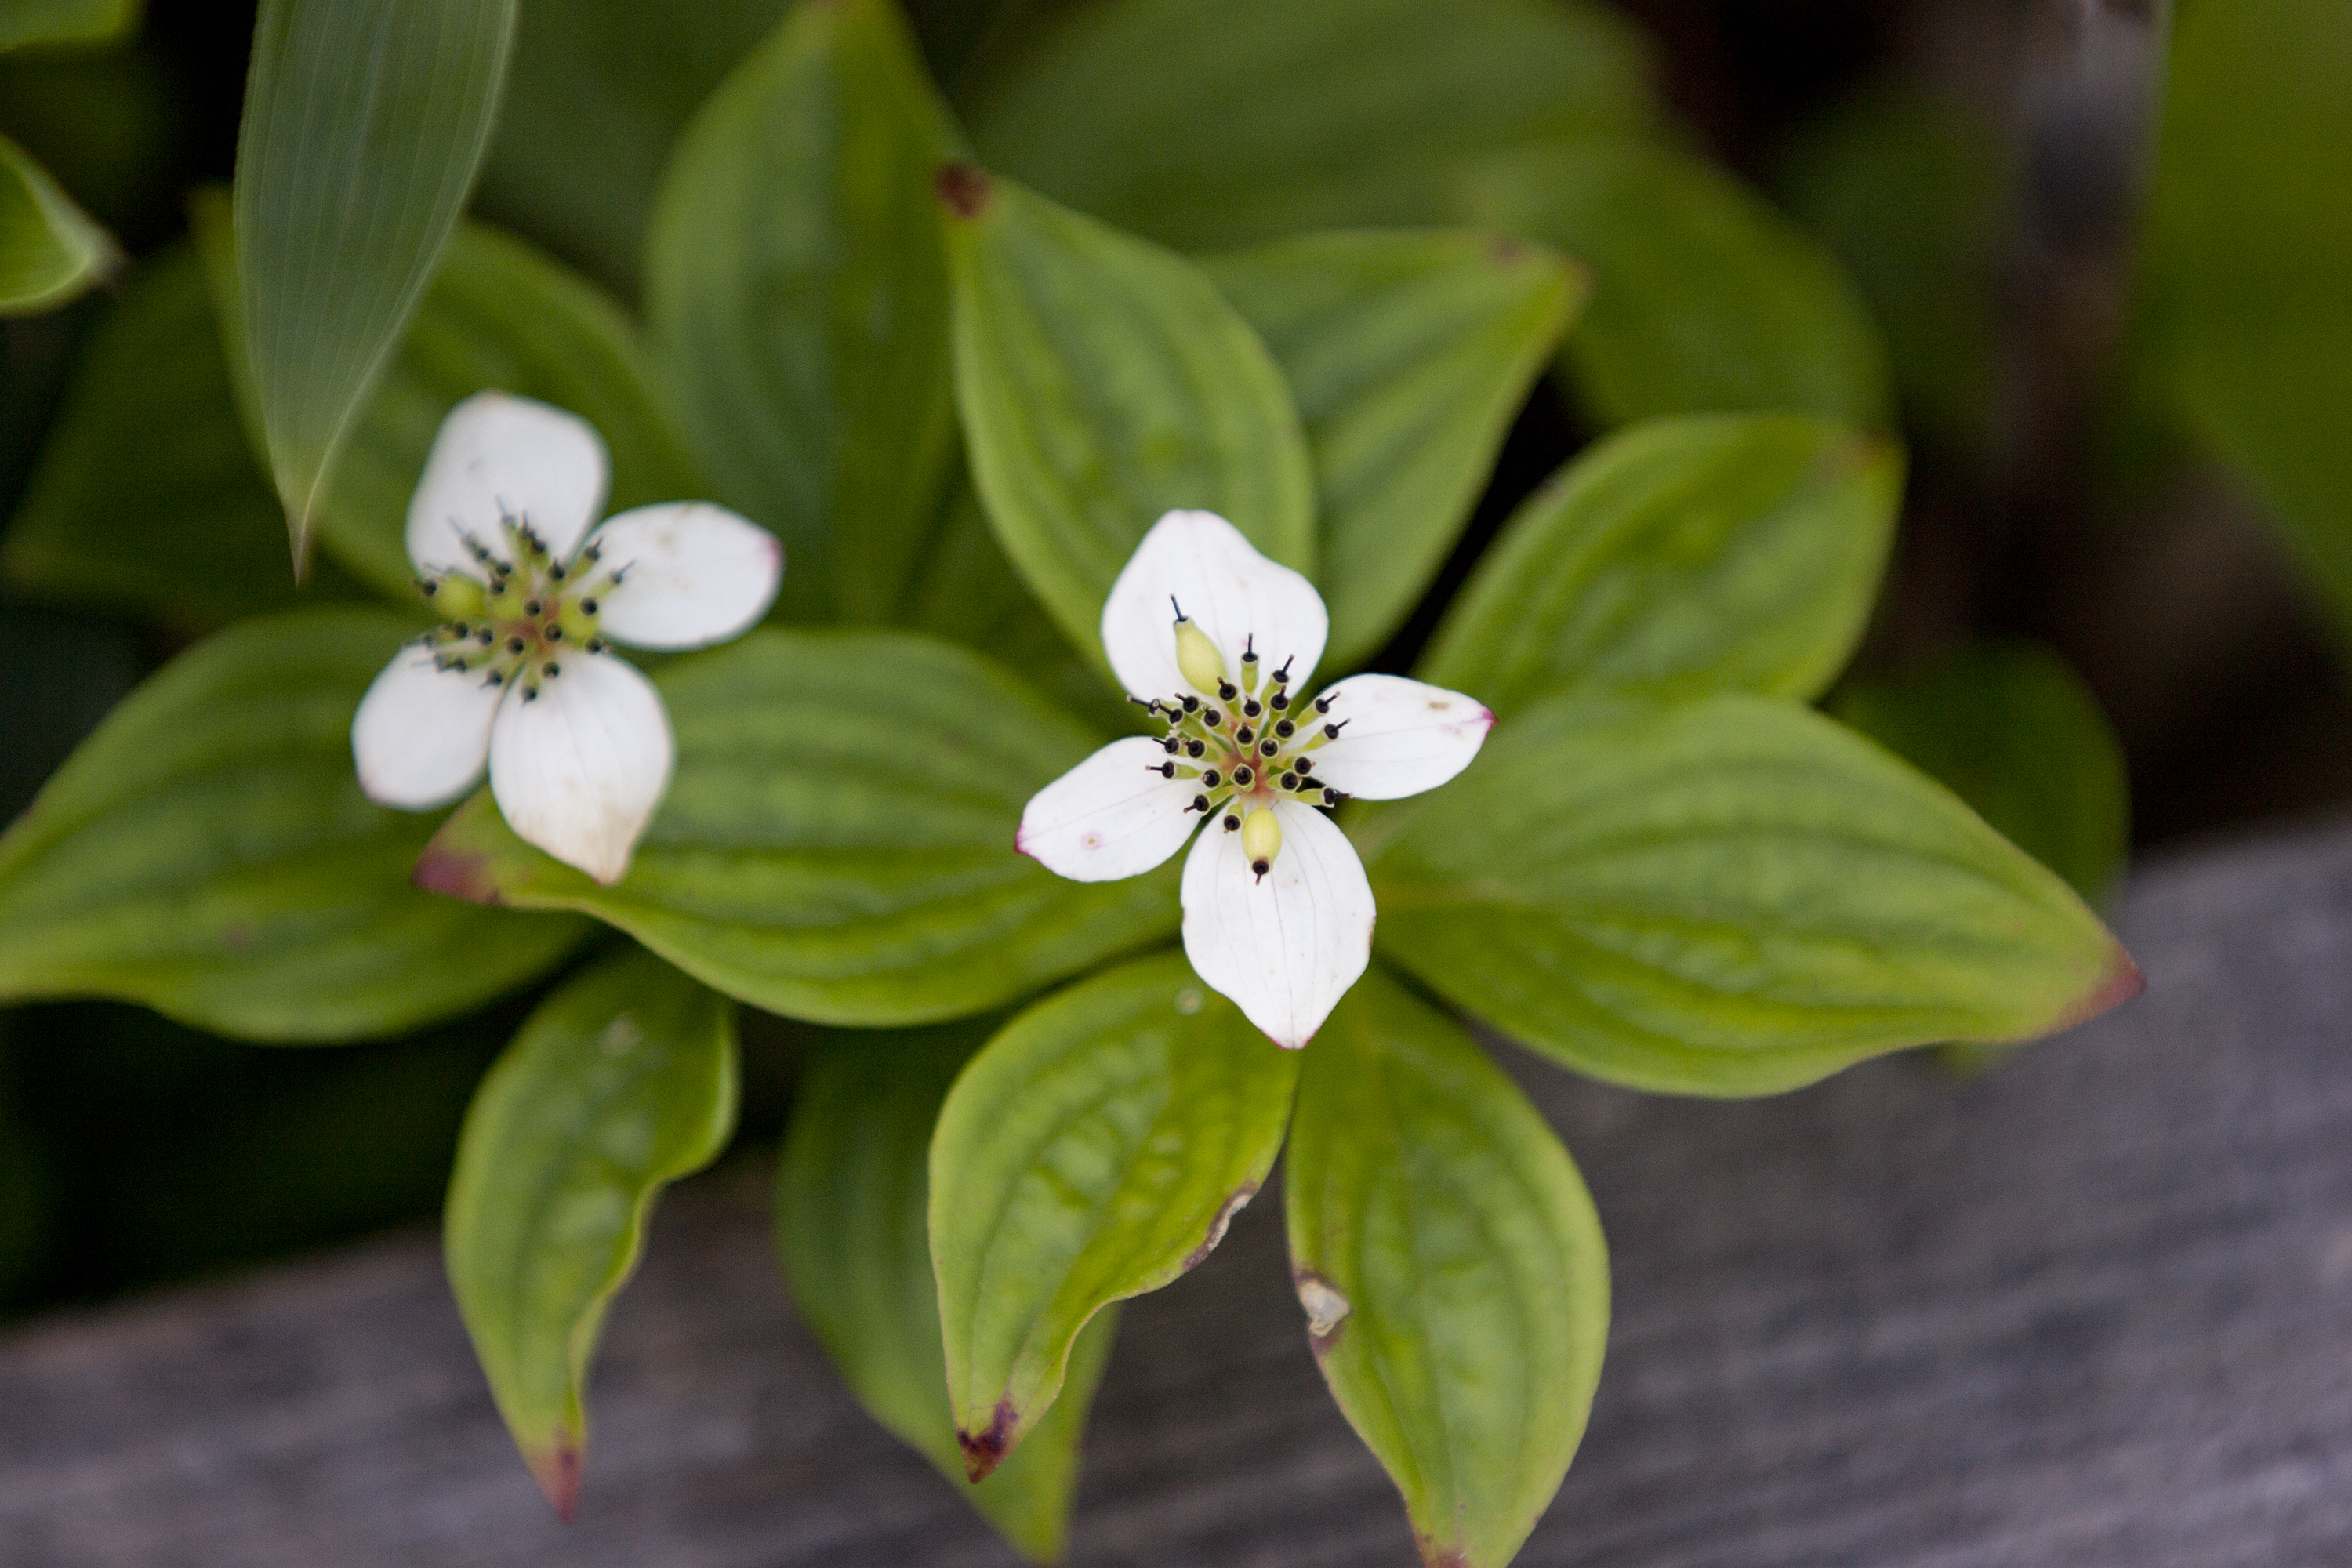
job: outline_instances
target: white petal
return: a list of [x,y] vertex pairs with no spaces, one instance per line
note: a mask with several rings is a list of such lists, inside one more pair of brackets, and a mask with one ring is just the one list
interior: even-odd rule
[[614,638],[643,647],[670,649],[702,647],[736,637],[760,620],[774,598],[783,572],[783,548],[775,535],[721,507],[706,502],[677,502],[637,508],[609,519],[594,531],[602,568],[624,570],[624,580],[602,595],[600,630]]
[[1281,801],[1273,806],[1283,831],[1282,847],[1263,881],[1255,877],[1243,850],[1242,835],[1213,826],[1202,834],[1187,860],[1181,888],[1183,943],[1193,968],[1206,984],[1236,1003],[1250,1021],[1285,1048],[1304,1047],[1368,965],[1375,913],[1373,897],[1360,859],[1344,833],[1320,811],[1295,801]]
[[1189,689],[1176,661],[1171,597],[1225,655],[1229,673],[1238,675],[1245,640],[1251,639],[1267,672],[1290,659],[1290,687],[1300,690],[1322,656],[1329,626],[1320,595],[1305,576],[1262,555],[1232,523],[1209,511],[1168,512],[1152,526],[1116,580],[1104,606],[1101,634],[1108,660],[1127,691],[1142,698],[1168,697]]
[[1158,741],[1131,736],[1108,744],[1034,795],[1025,807],[1016,836],[1016,848],[1064,878],[1082,881],[1108,881],[1139,875],[1160,865],[1178,850],[1201,818],[1185,809],[1201,791],[1197,780],[1162,778],[1156,770],[1169,760]]
[[667,786],[674,756],[674,742],[661,699],[649,681],[633,667],[610,655],[574,655],[562,661],[560,677],[543,681],[535,702],[514,694],[499,713],[492,735],[490,763],[493,794],[507,822],[520,837],[608,885],[625,873],[634,847]]
[[506,548],[500,521],[509,514],[525,517],[558,560],[568,558],[603,507],[609,467],[603,440],[590,425],[567,412],[530,400],[494,391],[477,394],[458,404],[443,421],[407,513],[405,542],[411,562],[422,571],[474,568],[463,540],[467,533],[503,555]]
[[1428,684],[1391,675],[1363,673],[1340,681],[1323,695],[1332,702],[1326,722],[1345,721],[1340,735],[1312,752],[1314,773],[1322,782],[1348,795],[1372,800],[1398,799],[1435,788],[1457,775],[1474,760],[1495,720],[1491,711],[1475,699]]
[[489,752],[492,721],[504,690],[486,685],[481,674],[436,668],[431,651],[411,644],[403,647],[373,682],[352,717],[352,741],[360,785],[372,801],[398,809],[421,811],[445,805],[466,794],[478,780]]

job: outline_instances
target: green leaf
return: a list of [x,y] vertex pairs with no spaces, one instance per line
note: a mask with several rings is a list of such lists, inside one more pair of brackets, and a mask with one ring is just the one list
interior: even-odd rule
[[1670,705],[1600,700],[1553,701],[1505,721],[1472,771],[1449,787],[1370,819],[1358,834],[1381,909],[1380,948],[1445,997],[1534,1048],[1592,1076],[1659,1091],[1719,1096],[1762,1094],[1801,1086],[1874,1053],[1939,1040],[2020,1040],[2068,1027],[2137,993],[2138,970],[2078,897],[1938,786],[1832,722],[1790,704],[1727,694]]
[[1066,204],[1163,242],[1195,250],[1239,246],[1309,229],[1453,221],[1450,184],[1479,153],[1582,132],[1638,132],[1652,121],[1647,51],[1635,27],[1608,6],[1538,0],[1111,0],[1066,11],[980,100],[973,132],[984,161]]
[[285,508],[298,571],[309,556],[310,531],[339,452],[427,284],[463,206],[490,132],[514,29],[517,0],[261,0],[238,142],[234,224],[250,359],[277,488]]
[[875,1418],[929,1459],[1015,1545],[1037,1562],[1054,1563],[1063,1554],[1086,1415],[1108,1359],[1118,1312],[1114,1306],[1096,1314],[1073,1348],[1063,1394],[1015,1452],[979,1483],[969,1486],[948,1400],[939,1310],[928,1232],[928,1158],[933,1128],[951,1084],[986,1030],[967,1025],[929,1031],[835,1037],[813,1059],[800,1081],[781,1163],[776,1206],[779,1247],[801,1316],[831,1354],[856,1398]]
[[203,269],[191,248],[179,245],[131,271],[76,365],[16,518],[0,547],[0,572],[16,590],[33,595],[138,608],[200,626],[294,603],[298,593],[286,566],[282,518],[238,424]]
[[1099,658],[1099,617],[1110,584],[1150,525],[1171,508],[1203,509],[1223,515],[1268,556],[1310,574],[1316,565],[1313,478],[1305,439],[1283,377],[1265,346],[1198,268],[1173,254],[1061,207],[1015,184],[958,165],[940,175],[953,289],[955,387],[976,488],[1009,558],[1076,647]]
[[1499,714],[1513,710],[1551,689],[1574,685],[1683,694],[1737,689],[1810,700],[1834,679],[1864,631],[1888,552],[1903,480],[1898,450],[1817,419],[1784,416],[1692,416],[1644,423],[1596,444],[1520,507],[1444,620],[1419,672],[1426,679],[1475,695]]
[[67,302],[102,280],[116,267],[120,257],[110,237],[71,200],[26,152],[5,137],[0,135],[0,317],[45,310]]
[[1286,1207],[1296,1280],[1319,1368],[1344,1413],[1400,1488],[1424,1561],[1469,1568],[1500,1568],[1511,1559],[1555,1494],[1581,1437],[1601,1371],[1611,1307],[1606,1247],[1593,1205],[1566,1150],[1519,1090],[1459,1028],[1374,966],[1343,1000],[1307,1054],[1285,1173]]
[[1014,1018],[981,1051],[950,1092],[931,1142],[929,1232],[945,1342],[948,1389],[966,1468],[983,1477],[1017,1446],[1057,1398],[1078,1332],[1104,1305],[1164,1286],[1204,1258],[1265,1178],[1280,1147],[1297,1076],[1298,1055],[1276,1048],[1230,1004],[1202,985],[1181,953],[1170,952],[1112,969],[1044,1001]]
[[2210,449],[2247,479],[2330,608],[2340,633],[2352,639],[2352,292],[2346,261],[2352,244],[2352,98],[2343,88],[2352,67],[2352,10],[2335,0],[2274,0],[2257,5],[2209,3],[2182,6],[2172,37],[2157,171],[2141,265],[2151,356],[2182,418]]
[[734,1005],[647,954],[633,951],[602,962],[572,979],[535,1010],[478,1089],[462,1129],[444,1218],[445,1258],[454,1295],[501,1415],[530,1468],[560,1514],[569,1521],[577,1498],[586,1435],[583,1400],[588,1367],[607,1307],[637,1262],[651,1206],[662,1187],[707,1165],[728,1143],[739,1102]]
[[612,459],[612,489],[606,513],[658,501],[702,499],[704,486],[677,434],[633,325],[603,291],[520,241],[481,225],[458,227],[398,350],[355,426],[318,513],[319,533],[328,551],[358,575],[405,603],[415,601],[414,573],[404,544],[405,512],[436,434],[451,407],[477,391],[493,387],[569,409],[599,429]]
[[1591,301],[1567,342],[1565,362],[1584,402],[1604,423],[1616,424],[1663,414],[1786,409],[1876,429],[1888,420],[1888,373],[1874,325],[1851,283],[1830,255],[1746,186],[1690,156],[1659,146],[1596,139],[1532,148],[1491,161],[1467,186],[1469,211],[1477,220],[1555,247],[1591,268]]
[[387,1035],[463,1012],[544,970],[583,935],[583,922],[478,909],[418,891],[409,874],[436,822],[370,805],[358,789],[350,748],[350,721],[363,691],[415,624],[378,610],[325,607],[242,622],[184,654],[114,710],[0,842],[0,999],[99,995],[142,1003],[184,1022],[234,1037],[293,1042]]
[[1581,296],[1580,279],[1559,257],[1510,239],[1465,232],[1318,234],[1207,262],[1210,276],[1265,342],[1288,380],[1307,438],[1322,513],[1320,574],[1331,625],[1326,668],[1343,669],[1374,651],[1402,623],[1460,534],[1532,381],[1549,359]]
[[11,0],[0,13],[0,51],[35,45],[102,43],[122,36],[138,24],[143,0]]
[[762,630],[727,647],[674,661],[656,675],[677,736],[674,782],[623,880],[608,888],[526,846],[506,828],[486,791],[457,813],[417,870],[421,881],[462,898],[594,913],[714,987],[766,1010],[825,1023],[869,1026],[939,1021],[995,1007],[1171,931],[1179,921],[1173,873],[1103,885],[1064,881],[1014,850],[1016,823],[1030,795],[1093,751],[1097,740],[984,659],[940,643],[900,634]]
[[880,622],[898,606],[919,545],[941,502],[954,452],[948,347],[949,300],[931,172],[961,144],[891,0],[803,5],[724,84],[686,132],[665,178],[649,236],[648,297],[653,342],[719,498],[780,534],[792,564],[782,595],[789,614]]
[[1126,700],[1098,666],[1076,651],[1020,579],[992,532],[967,476],[958,480],[940,521],[922,550],[901,616],[906,626],[975,648],[1015,673],[1063,709],[1107,736],[1142,731],[1139,708]]
[[1842,720],[1946,785],[2011,842],[2062,876],[2087,901],[2103,900],[2122,867],[2128,841],[2128,789],[2122,749],[2095,698],[2068,664],[2040,645],[2012,642],[1971,646],[1912,672],[1853,679],[1839,687],[1831,709]]
[[646,228],[664,168],[681,131],[729,71],[793,8],[793,0],[697,0],[687,26],[676,10],[635,0],[530,0],[522,6],[510,68],[476,205],[477,212],[538,241],[628,298],[635,297]]

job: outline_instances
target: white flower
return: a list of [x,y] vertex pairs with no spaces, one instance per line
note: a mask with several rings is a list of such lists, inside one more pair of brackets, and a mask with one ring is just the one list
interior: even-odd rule
[[372,801],[405,810],[431,810],[467,794],[488,766],[498,807],[519,836],[606,884],[619,879],[669,780],[675,746],[661,697],[640,672],[608,651],[611,640],[657,650],[698,647],[734,637],[759,621],[775,595],[782,571],[782,549],[774,535],[713,504],[683,501],[633,509],[592,528],[605,499],[609,464],[598,433],[572,415],[520,397],[487,391],[458,405],[441,425],[407,515],[404,541],[423,593],[449,621],[401,650],[373,683],[352,719],[352,744],[361,785]]
[[1100,634],[1108,658],[1128,693],[1169,722],[1167,736],[1115,741],[1033,797],[1023,815],[1016,847],[1064,878],[1092,882],[1139,876],[1169,859],[1202,820],[1213,825],[1195,842],[1181,879],[1184,947],[1196,973],[1281,1047],[1304,1047],[1368,964],[1376,909],[1355,848],[1323,810],[1350,796],[1391,800],[1433,788],[1458,774],[1476,755],[1494,717],[1475,700],[1407,679],[1372,673],[1348,678],[1308,702],[1301,696],[1327,642],[1328,616],[1319,595],[1302,574],[1263,557],[1230,522],[1210,512],[1170,511],[1152,527],[1114,584],[1105,605]]

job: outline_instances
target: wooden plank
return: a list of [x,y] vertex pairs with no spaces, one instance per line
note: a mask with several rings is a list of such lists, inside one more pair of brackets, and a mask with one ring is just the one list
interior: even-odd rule
[[[2136,879],[2119,921],[2152,979],[2146,998],[1978,1083],[1958,1086],[1912,1062],[1875,1063],[1796,1096],[1728,1106],[1647,1099],[1515,1062],[1580,1155],[1612,1234],[1619,1293],[1609,1368],[1584,1453],[1523,1560],[1530,1564],[1918,1568],[2280,1568],[2352,1563],[2352,830],[2336,827],[2174,860]],[[403,1237],[255,1278],[28,1327],[0,1341],[0,1556],[14,1568],[91,1564],[382,1565],[1012,1563],[941,1480],[853,1409],[782,1300],[765,1235],[764,1172],[745,1164],[688,1186],[664,1208],[646,1270],[619,1304],[594,1389],[595,1423],[580,1522],[556,1525],[512,1456],[469,1360],[427,1236]],[[1276,1204],[1261,1200],[1198,1272],[1131,1310],[1096,1423],[1073,1552],[1076,1563],[1287,1565],[1411,1562],[1401,1510],[1321,1391],[1287,1286]]]

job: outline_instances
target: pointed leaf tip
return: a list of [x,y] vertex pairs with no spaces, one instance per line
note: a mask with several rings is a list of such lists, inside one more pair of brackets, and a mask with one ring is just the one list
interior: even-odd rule
[[1003,1461],[1013,1447],[1019,1417],[1010,1397],[1001,1399],[994,1408],[987,1429],[976,1434],[961,1430],[957,1434],[969,1480],[975,1485],[983,1480]]
[[580,1489],[583,1454],[578,1441],[560,1431],[551,1446],[525,1456],[530,1469],[561,1521],[567,1525],[573,1521]]
[[991,183],[985,172],[971,163],[958,162],[942,164],[934,174],[935,184],[941,204],[955,216],[968,220],[979,217],[988,206],[992,194]]
[[493,906],[504,903],[489,856],[446,845],[437,838],[428,844],[411,871],[411,884],[422,890],[465,901]]
[[2112,950],[2109,963],[2099,981],[2078,1004],[2054,1025],[2052,1033],[2060,1033],[2093,1020],[2145,992],[2147,979],[2126,949],[2118,942]]

